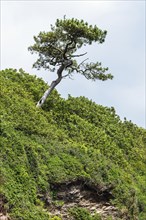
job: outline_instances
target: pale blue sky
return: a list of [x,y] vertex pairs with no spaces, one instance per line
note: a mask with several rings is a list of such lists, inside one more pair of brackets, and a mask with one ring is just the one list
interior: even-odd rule
[[18,1],[1,1],[1,69],[10,68],[22,68],[27,72],[31,74],[35,74],[43,79],[50,84],[55,75],[49,73],[43,69],[39,71],[32,69],[32,65],[36,59],[36,55],[32,55],[27,51],[28,46],[33,45],[33,36],[38,34],[41,31],[50,31],[50,24],[54,24],[57,18],[63,18],[64,14],[68,18],[73,18],[83,19],[90,24],[96,25],[103,30],[107,30],[108,33],[104,44],[95,44],[89,47],[83,48],[83,51],[88,52],[87,58],[88,57],[90,61],[101,61],[104,67],[109,67],[109,71],[114,75],[114,79],[111,81],[100,82],[102,81],[91,82],[76,74],[74,76],[74,80],[66,79],[57,87],[58,92],[65,98],[70,94],[73,96],[85,96],[99,104],[115,108],[117,113],[121,117],[122,121],[124,117],[141,127],[145,127],[145,42],[145,1],[141,0],[127,1],[97,1]]

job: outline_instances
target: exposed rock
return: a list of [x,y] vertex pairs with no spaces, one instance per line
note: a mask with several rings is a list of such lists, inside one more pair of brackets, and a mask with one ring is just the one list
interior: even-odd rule
[[0,220],[11,220],[9,216],[7,214],[5,215],[2,213],[0,213]]
[[5,210],[4,204],[8,203],[7,202],[6,198],[1,194],[0,195],[0,220],[11,220],[8,214],[7,213],[6,208]]
[[[55,192],[55,198],[53,198],[49,206],[46,202],[46,206],[48,210],[53,216],[56,215],[61,216],[63,220],[72,220],[72,218],[69,214],[69,209],[77,206],[85,208],[90,211],[91,215],[97,213],[101,215],[103,220],[107,219],[108,216],[111,216],[113,220],[116,220],[119,216],[120,218],[120,211],[110,203],[110,201],[113,197],[111,191],[111,185],[110,187],[106,186],[102,187],[94,186],[92,184],[88,184],[81,180],[77,180],[77,181],[66,183],[57,184],[52,186],[52,190]],[[60,205],[55,204],[55,200],[58,204],[61,203]]]

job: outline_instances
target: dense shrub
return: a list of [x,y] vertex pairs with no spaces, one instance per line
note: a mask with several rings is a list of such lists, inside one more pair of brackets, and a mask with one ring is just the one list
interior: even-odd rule
[[[142,220],[146,214],[146,191],[145,187],[146,177],[146,133],[145,129],[141,128],[126,120],[122,122],[113,107],[109,108],[98,105],[84,97],[80,97],[76,98],[69,96],[67,100],[61,98],[57,91],[54,91],[45,104],[42,109],[37,109],[35,105],[48,85],[41,80],[20,70],[7,69],[0,72],[1,82],[1,175],[0,180],[1,186],[0,193],[5,200],[5,208],[12,218],[24,220],[33,219],[44,220],[49,219],[49,214],[44,208],[44,202],[37,196],[51,190],[50,185],[57,183],[74,180],[81,177],[90,181],[94,184],[107,185],[113,185],[112,194],[114,198],[112,202],[122,210],[127,210],[130,219],[134,219],[136,215]],[[90,213],[85,210],[79,209],[74,209],[71,211],[76,219],[98,219],[98,216],[91,217]]]

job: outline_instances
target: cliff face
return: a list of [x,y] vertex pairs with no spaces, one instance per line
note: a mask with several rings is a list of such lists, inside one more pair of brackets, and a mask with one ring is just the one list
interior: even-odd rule
[[6,70],[0,72],[1,82],[1,164],[0,180],[1,214],[0,219],[23,220],[33,219],[38,220],[60,220],[72,219],[75,220],[121,219],[144,220],[146,213],[146,197],[145,193],[146,171],[146,131],[143,129],[126,120],[122,122],[113,107],[109,108],[98,105],[84,97],[73,98],[70,95],[67,100],[61,98],[55,90],[41,109],[36,108],[36,104],[39,99],[48,86],[42,80],[37,78],[26,73],[22,70],[17,71],[12,69]]

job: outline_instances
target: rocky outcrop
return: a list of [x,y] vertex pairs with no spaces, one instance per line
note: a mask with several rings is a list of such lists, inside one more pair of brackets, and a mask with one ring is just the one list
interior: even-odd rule
[[100,214],[103,220],[108,219],[106,218],[110,216],[113,220],[115,220],[120,217],[120,212],[116,207],[112,205],[110,201],[113,197],[111,192],[112,186],[96,186],[90,183],[87,184],[86,182],[81,180],[80,180],[75,181],[66,183],[56,184],[52,186],[52,191],[54,192],[54,196],[51,197],[48,193],[45,198],[46,208],[51,214],[53,216],[58,215],[56,216],[60,216],[63,220],[70,220],[74,219],[69,215],[69,209],[75,207],[80,207],[85,208],[90,211],[91,215],[96,213]]

